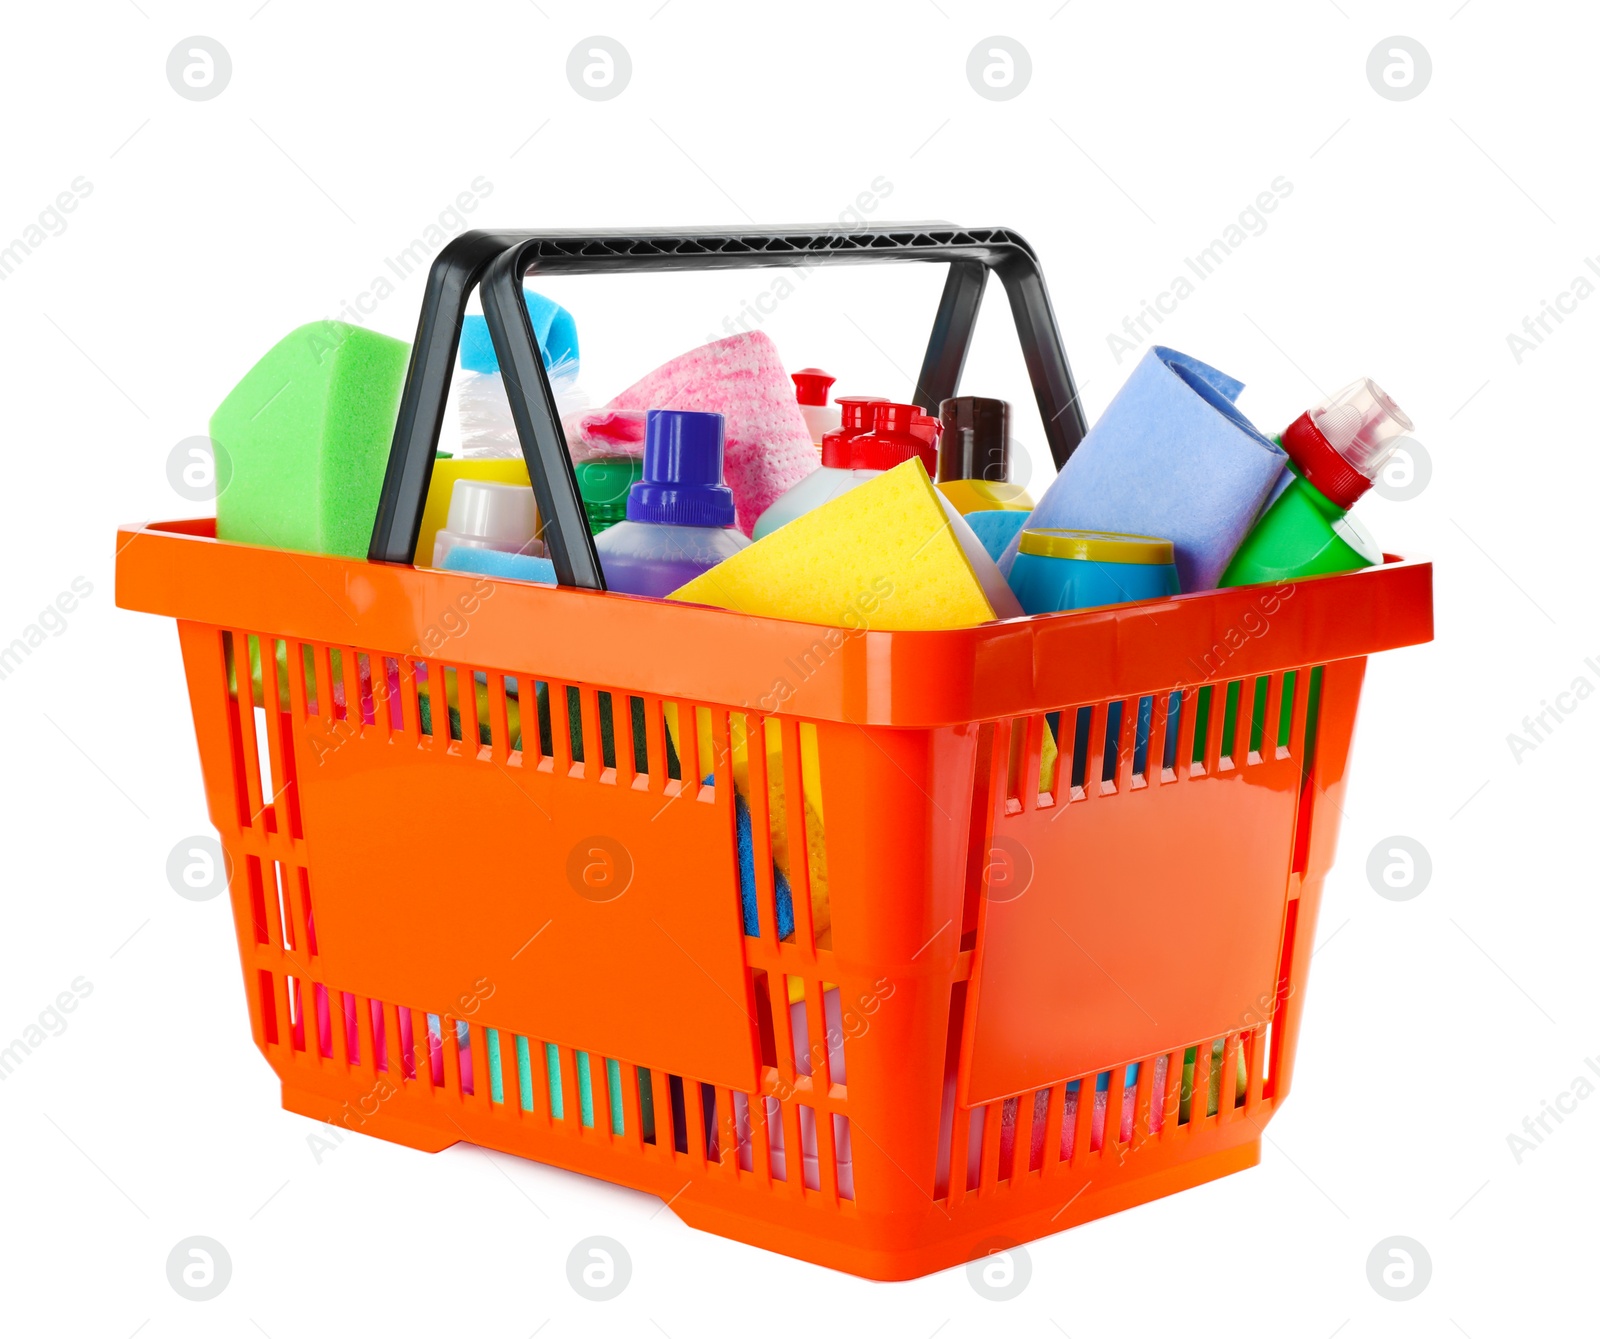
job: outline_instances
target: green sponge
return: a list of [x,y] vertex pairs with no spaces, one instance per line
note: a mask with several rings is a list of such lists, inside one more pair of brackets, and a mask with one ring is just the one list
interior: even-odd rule
[[350,557],[366,557],[409,358],[407,343],[354,325],[330,320],[304,325],[284,338],[256,363],[213,414],[209,434],[219,449],[218,480],[227,480],[217,498],[217,537],[224,540]]

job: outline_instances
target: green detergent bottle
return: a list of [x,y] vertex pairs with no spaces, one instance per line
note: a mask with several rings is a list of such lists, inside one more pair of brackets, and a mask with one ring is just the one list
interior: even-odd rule
[[632,485],[642,478],[643,456],[594,457],[575,464],[575,473],[591,534],[598,535],[613,525],[626,519],[627,501]]
[[1297,418],[1279,439],[1290,460],[1294,478],[1245,539],[1219,583],[1223,587],[1273,582],[1364,568],[1381,561],[1381,552],[1357,521],[1346,513],[1369,487],[1413,422],[1376,383],[1364,378]]

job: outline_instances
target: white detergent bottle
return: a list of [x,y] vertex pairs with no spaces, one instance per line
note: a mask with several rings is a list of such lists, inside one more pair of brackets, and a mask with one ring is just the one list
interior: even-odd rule
[[836,378],[818,368],[806,368],[790,375],[796,390],[796,397],[814,444],[820,450],[825,435],[841,425],[841,412],[838,405],[829,405],[828,393]]
[[534,493],[530,485],[461,478],[454,481],[446,526],[436,533],[432,566],[443,569],[448,555],[457,548],[494,550],[505,553],[543,557],[546,549],[538,537],[539,521]]
[[873,431],[877,406],[885,402],[875,397],[851,397],[838,400],[841,417],[839,426],[826,433],[821,440],[822,462],[820,467],[791,487],[760,516],[753,530],[753,539],[759,540],[789,522],[876,476],[881,470],[851,468],[852,441]]

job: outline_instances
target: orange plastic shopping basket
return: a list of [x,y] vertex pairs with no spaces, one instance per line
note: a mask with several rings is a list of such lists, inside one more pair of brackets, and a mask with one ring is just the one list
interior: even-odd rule
[[[1431,638],[1431,566],[1392,557],[1363,572],[930,633],[834,630],[606,594],[520,290],[524,273],[914,260],[951,266],[915,401],[931,405],[954,393],[989,268],[1005,285],[1058,465],[1085,431],[1035,256],[1012,232],[937,228],[882,232],[602,235],[467,233],[432,269],[369,562],[217,542],[210,520],[124,527],[119,536],[117,603],[177,618],[211,820],[222,835],[253,1039],[280,1078],[287,1109],[429,1151],[467,1140],[660,1194],[688,1224],[872,1278],[913,1277],[1254,1165],[1265,1123],[1288,1092],[1322,880],[1331,862],[1366,655]],[[562,589],[411,567],[466,298],[479,283]]]

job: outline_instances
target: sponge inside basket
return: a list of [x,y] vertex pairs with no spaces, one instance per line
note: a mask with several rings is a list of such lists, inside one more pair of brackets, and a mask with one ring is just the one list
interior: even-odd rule
[[[996,618],[996,609],[952,515],[933,486],[920,459],[913,459],[800,517],[716,566],[668,597],[760,614],[865,630],[961,628]],[[800,735],[805,861],[810,887],[813,931],[819,946],[831,946],[832,930],[821,767],[815,733],[803,729]],[[767,778],[780,938],[794,925],[788,898],[807,890],[788,887],[797,835],[788,831],[784,762],[778,721],[766,720]],[[745,718],[735,712],[729,725],[732,773],[741,811],[749,793],[749,742]],[[741,889],[747,935],[756,933],[754,892],[741,841]],[[708,712],[698,729],[700,758],[712,758],[714,749]],[[1055,739],[1046,731],[1042,743],[1044,776],[1054,773]],[[673,703],[665,709],[672,739],[680,727]]]
[[209,432],[218,449],[218,477],[217,534],[221,540],[359,558],[367,554],[409,357],[407,343],[363,328],[332,320],[304,325],[281,340],[253,366],[213,414]]
[[671,594],[670,599],[718,606],[746,613],[858,630],[928,630],[964,628],[995,619],[995,612],[920,459],[910,460],[805,514],[730,557]]

